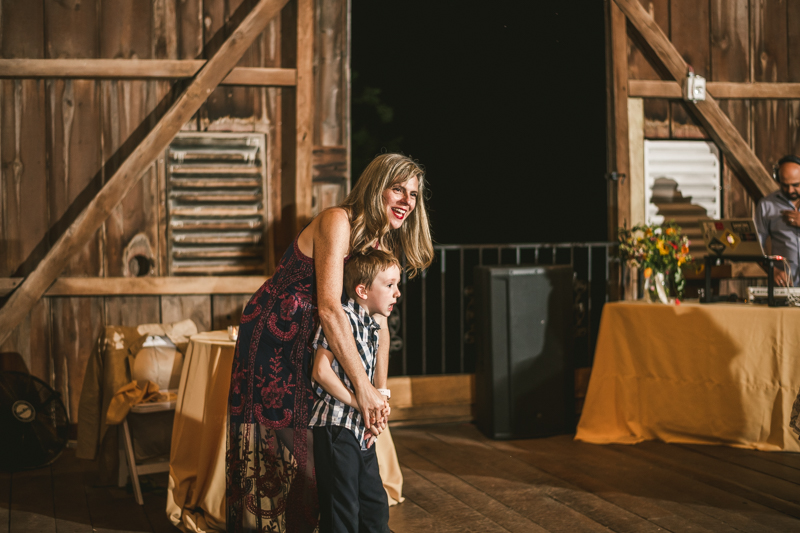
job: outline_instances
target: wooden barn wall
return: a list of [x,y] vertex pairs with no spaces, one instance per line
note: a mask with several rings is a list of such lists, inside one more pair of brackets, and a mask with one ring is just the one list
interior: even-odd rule
[[[800,2],[788,0],[640,0],[695,72],[710,81],[741,82],[800,82]],[[800,153],[800,100],[767,100],[719,99],[720,106],[769,171],[782,155]],[[644,134],[646,139],[710,139],[687,111],[681,101],[646,98],[644,102]],[[727,164],[724,164],[723,187],[723,215],[728,216],[750,216],[753,202]],[[629,39],[629,79],[661,79],[634,42]]]
[[[171,81],[129,80],[3,79],[0,88],[0,277],[17,277],[29,274],[51,245],[155,123],[160,109],[169,105],[179,87]],[[4,58],[51,58],[190,59],[211,57],[236,26],[230,21],[255,2],[249,0],[45,0],[37,2],[0,0],[0,55]],[[130,325],[193,319],[202,332],[237,323],[246,295],[161,296],[43,298],[1,348],[0,352],[20,352],[32,373],[55,386],[63,395],[74,423],[86,364],[94,343],[105,325]],[[315,78],[314,175],[349,177],[349,0],[317,0],[315,16]],[[74,257],[62,275],[76,277],[126,277],[126,251],[134,240],[152,254],[155,275],[167,276],[164,161],[154,163],[89,242]],[[281,181],[285,158],[294,156],[283,144],[294,136],[281,130],[293,127],[292,109],[282,100],[294,101],[292,88],[222,86],[213,92],[195,117],[183,127],[187,130],[257,132],[266,134],[270,218],[276,234],[281,234],[282,193]],[[296,10],[291,0],[281,17],[276,17],[237,64],[244,67],[294,67],[284,49],[294,48]]]

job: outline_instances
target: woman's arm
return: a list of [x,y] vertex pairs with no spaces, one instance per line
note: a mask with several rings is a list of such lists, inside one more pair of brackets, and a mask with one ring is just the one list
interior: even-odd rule
[[349,406],[358,409],[358,405],[354,395],[344,384],[335,373],[332,368],[334,357],[332,352],[321,347],[316,351],[312,373],[313,379],[328,393],[336,399]]
[[377,391],[370,381],[365,371],[353,337],[349,322],[341,305],[344,261],[349,249],[350,239],[350,222],[347,214],[343,209],[333,208],[322,212],[315,222],[316,226],[313,238],[313,255],[317,280],[317,300],[319,317],[330,350],[337,355],[337,360],[351,381],[360,410],[367,430],[372,427],[371,420],[377,420],[378,433],[386,426],[381,415],[384,405],[383,396]]

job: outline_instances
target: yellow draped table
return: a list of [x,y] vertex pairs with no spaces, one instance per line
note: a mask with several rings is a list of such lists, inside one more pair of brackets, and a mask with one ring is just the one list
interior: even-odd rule
[[652,439],[676,443],[719,444],[770,451],[800,451],[800,443],[788,425],[792,405],[800,387],[800,309],[732,304],[684,304],[679,306],[628,302],[617,302],[604,305],[591,377],[575,439],[598,444],[615,443],[631,444]]
[[[173,428],[170,458],[170,475],[167,500],[167,513],[171,522],[183,531],[195,532],[226,531],[225,466],[228,396],[235,344],[224,330],[193,335],[188,346],[181,375]],[[381,434],[376,450],[382,478],[391,502],[401,500],[402,476],[389,430]]]

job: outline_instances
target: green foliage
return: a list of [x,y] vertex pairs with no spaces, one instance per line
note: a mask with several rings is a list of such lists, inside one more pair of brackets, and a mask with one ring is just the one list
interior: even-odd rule
[[689,241],[677,224],[672,222],[662,225],[653,224],[635,226],[629,230],[625,228],[619,228],[619,249],[620,259],[624,260],[632,267],[643,268],[646,279],[657,272],[664,273],[665,277],[673,282],[678,298],[682,297],[685,285],[681,267],[692,260],[689,251]]

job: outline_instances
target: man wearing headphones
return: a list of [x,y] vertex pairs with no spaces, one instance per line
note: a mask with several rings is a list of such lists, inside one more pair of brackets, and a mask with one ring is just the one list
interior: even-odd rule
[[781,267],[776,268],[774,274],[778,286],[800,286],[800,236],[800,168],[800,158],[789,154],[779,160],[773,171],[773,177],[780,184],[780,189],[762,198],[758,203],[755,216],[755,220],[762,246],[765,246],[766,237],[771,238],[771,255],[783,255],[792,271],[788,279]]

